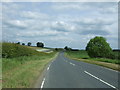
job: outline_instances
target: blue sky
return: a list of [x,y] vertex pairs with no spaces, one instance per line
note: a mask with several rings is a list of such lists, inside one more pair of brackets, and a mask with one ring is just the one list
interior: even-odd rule
[[90,39],[96,36],[101,36],[105,37],[112,48],[118,48],[118,9],[117,2],[15,2],[4,2],[2,5],[2,23],[3,23],[2,27],[3,33],[2,32],[3,38],[2,36],[3,41],[18,42],[18,41],[26,43],[30,41],[34,45],[39,41],[45,43],[45,46],[50,47],[65,47],[66,45],[72,48],[76,48],[83,49],[85,48]]

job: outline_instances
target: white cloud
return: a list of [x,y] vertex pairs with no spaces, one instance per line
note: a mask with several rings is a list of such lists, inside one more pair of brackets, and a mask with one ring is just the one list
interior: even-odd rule
[[23,11],[22,13],[21,11],[21,16],[24,18],[37,19],[48,19],[48,15],[47,15],[43,13],[37,12],[27,11]]
[[14,0],[0,0],[3,2],[118,2],[120,0],[96,0],[98,1],[94,0],[16,0],[18,1]]
[[[116,42],[117,35],[118,31],[117,24],[117,13],[115,9],[117,7],[111,7],[115,5],[114,4],[110,4],[94,3],[90,4],[90,3],[80,3],[74,4],[76,3],[70,3],[72,4],[67,3],[61,4],[63,3],[56,4],[58,3],[52,3],[52,4],[55,9],[51,8],[53,6],[44,6],[44,8],[39,6],[37,9],[40,8],[40,11],[36,11],[34,7],[30,9],[27,5],[25,9],[23,9],[24,5],[20,3],[5,3],[3,6],[3,15],[4,13],[3,20],[3,40],[19,41],[26,42],[30,41],[34,43],[38,41],[42,41],[46,43],[48,45],[46,46],[56,47],[54,46],[60,47],[64,47],[65,45],[69,45],[70,47],[77,48],[85,48],[86,45],[88,41],[92,38],[97,35],[106,37],[109,41],[111,39],[116,41],[109,42],[111,43]],[[112,45],[112,47],[116,47],[118,45]],[[55,42],[57,42],[55,45],[51,45]],[[70,13],[75,10],[76,12],[74,13]],[[35,5],[37,4],[33,3],[31,4]],[[82,44],[82,45],[79,44],[83,43]],[[88,12],[85,11],[90,11]]]

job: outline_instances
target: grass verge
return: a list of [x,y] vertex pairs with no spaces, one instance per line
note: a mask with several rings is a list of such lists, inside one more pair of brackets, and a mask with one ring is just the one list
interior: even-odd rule
[[32,88],[33,83],[37,80],[38,77],[42,72],[45,66],[52,60],[53,60],[53,56],[54,58],[56,54],[56,52],[52,52],[54,53],[44,54],[42,52],[42,55],[26,56],[24,56],[16,58],[4,58],[2,61],[2,75],[3,73],[2,82],[2,88]]
[[88,55],[86,51],[82,50],[83,51],[69,51],[65,53],[65,56],[69,57],[67,58],[71,58],[71,59],[80,61],[89,63],[98,65],[113,69],[119,71],[120,71],[120,70],[119,66],[120,62],[119,60],[112,59],[102,58],[90,58]]
[[0,90],[2,89],[2,58],[0,58]]

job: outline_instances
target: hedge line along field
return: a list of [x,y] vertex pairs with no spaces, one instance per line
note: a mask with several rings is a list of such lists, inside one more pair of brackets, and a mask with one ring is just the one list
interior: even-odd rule
[[2,63],[2,88],[33,88],[33,86],[38,77],[42,72],[45,67],[57,54],[57,52],[47,53],[43,53],[35,51],[37,50],[32,49],[27,46],[17,45],[19,44],[7,43],[3,43],[2,48],[4,49],[2,49],[3,51],[2,56],[3,54]]
[[[66,51],[65,55],[69,58],[76,60],[77,60],[85,62],[99,65],[107,67],[113,69],[118,70],[119,69],[118,66],[120,64],[120,60],[116,59],[115,59],[101,58],[90,58],[85,50],[82,50],[78,51]],[[116,54],[116,58],[120,55],[120,52],[114,52],[112,53]]]

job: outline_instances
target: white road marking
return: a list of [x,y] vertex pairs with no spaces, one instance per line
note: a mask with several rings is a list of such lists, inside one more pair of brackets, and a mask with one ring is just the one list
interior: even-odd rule
[[50,67],[50,64],[47,69],[48,71]]
[[45,80],[45,78],[44,78],[41,85],[41,88],[43,88]]
[[49,67],[46,69],[49,70]]
[[71,61],[70,64],[72,64]]
[[76,65],[70,62],[71,65],[75,66]]
[[74,66],[76,65],[72,63],[73,67]]
[[86,71],[84,71],[85,73],[89,75],[102,82],[113,88],[117,88],[116,87],[108,83],[97,77],[93,75]]
[[100,67],[111,71],[113,71],[118,73],[120,72],[109,68],[104,67]]

